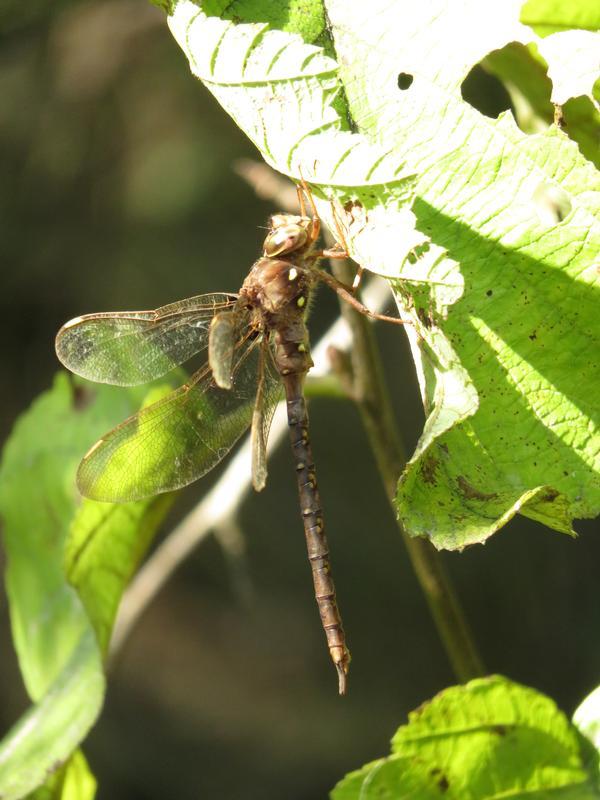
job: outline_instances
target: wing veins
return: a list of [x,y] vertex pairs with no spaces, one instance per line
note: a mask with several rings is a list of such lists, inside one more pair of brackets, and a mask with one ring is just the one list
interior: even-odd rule
[[[256,372],[254,363],[245,364],[261,342],[259,338],[252,340],[253,330],[246,329],[238,342],[235,352],[234,385],[231,391],[216,388],[208,363],[196,371],[187,382],[156,403],[140,410],[104,436],[89,452],[80,465],[77,479],[83,494],[105,501],[127,501],[182,487],[209,471],[220,461],[250,424],[256,392]],[[274,407],[274,386],[279,382],[269,375],[269,406]]]

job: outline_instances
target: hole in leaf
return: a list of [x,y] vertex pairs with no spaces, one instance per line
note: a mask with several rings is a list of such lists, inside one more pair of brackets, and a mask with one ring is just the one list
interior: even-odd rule
[[475,65],[461,84],[461,94],[463,99],[486,117],[497,118],[501,112],[512,109],[511,99],[509,93],[499,79],[487,71],[481,65]]
[[534,191],[532,198],[541,223],[546,227],[551,227],[563,221],[570,212],[572,207],[572,204],[568,195],[563,189],[558,186],[549,183],[541,182]]
[[402,90],[407,90],[412,85],[414,78],[412,74],[402,72],[398,76],[398,87]]
[[504,110],[511,110],[516,123],[523,132],[529,134],[538,133],[553,123],[554,107],[550,99],[552,84],[547,75],[547,68],[544,61],[537,54],[537,49],[534,45],[528,46],[513,42],[497,50],[492,51],[477,65],[472,69],[463,82],[461,89],[463,99],[486,116],[495,117]]

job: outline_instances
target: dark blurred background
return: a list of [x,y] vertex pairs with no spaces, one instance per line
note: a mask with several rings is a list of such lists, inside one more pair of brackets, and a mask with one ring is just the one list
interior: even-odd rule
[[[388,752],[390,737],[412,708],[455,681],[407,558],[354,409],[343,401],[322,399],[311,403],[311,423],[340,602],[354,658],[348,697],[340,700],[316,612],[288,448],[281,445],[272,463],[267,491],[249,498],[239,515],[247,554],[235,570],[217,542],[209,539],[176,574],[134,631],[111,675],[106,709],[84,747],[100,783],[99,798],[155,800],[166,798],[321,799],[344,773]],[[232,170],[235,159],[257,156],[250,144],[191,73],[160,12],[142,0],[54,2],[4,0],[0,13],[0,279],[2,378],[0,433],[4,440],[16,418],[50,382],[57,368],[53,337],[64,320],[89,311],[153,307],[200,292],[237,290],[257,254],[270,208]],[[445,556],[488,668],[549,693],[569,714],[600,677],[598,562],[600,551],[594,523],[580,524],[577,542],[519,517],[485,547]],[[414,372],[402,332],[379,326],[378,333],[399,422],[410,453],[424,423]],[[27,705],[11,641],[5,597],[0,600],[0,734],[7,730]],[[321,290],[310,322],[314,340],[336,316],[336,298]],[[208,480],[187,489],[165,529],[204,494]],[[475,73],[470,80],[470,96],[489,104],[490,84]]]

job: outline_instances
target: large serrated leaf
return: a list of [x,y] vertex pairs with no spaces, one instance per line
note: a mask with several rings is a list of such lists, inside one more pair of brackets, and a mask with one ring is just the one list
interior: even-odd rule
[[[181,0],[168,22],[198,75],[273,166],[297,179],[303,175],[322,198],[319,211],[332,222],[331,202],[351,253],[362,266],[391,278],[401,310],[414,324],[413,348],[428,417],[419,445],[401,480],[397,501],[400,517],[410,534],[428,536],[437,547],[457,548],[486,539],[518,511],[568,534],[574,517],[594,517],[600,508],[598,409],[593,399],[600,381],[600,368],[596,356],[600,336],[595,291],[600,279],[595,264],[600,249],[599,176],[564,133],[553,129],[533,137],[521,133],[509,114],[491,121],[462,100],[460,85],[474,64],[509,42],[538,42],[532,30],[519,22],[519,0],[489,6],[475,1],[392,4],[384,0],[365,3],[328,0],[326,6],[339,66],[322,51],[294,36],[259,23],[239,24],[207,16],[194,3]],[[348,132],[348,119],[358,133]]]
[[399,729],[394,737],[391,755],[347,776],[333,791],[331,800],[400,800],[412,798],[445,798],[449,800],[489,800],[503,797],[548,800],[552,797],[564,800],[596,800],[600,796],[595,785],[596,763],[586,764],[582,746],[577,731],[548,697],[497,675],[447,689],[409,716],[409,723]]
[[[189,59],[192,72],[199,77],[259,149],[266,161],[279,171],[293,175],[298,180],[304,177],[340,206],[350,201],[375,213],[380,240],[388,230],[388,241],[394,245],[382,263],[380,252],[374,254],[371,239],[374,223],[359,212],[350,232],[354,247],[361,255],[361,262],[374,271],[395,276],[405,255],[427,238],[414,229],[414,218],[410,210],[414,189],[414,178],[405,168],[403,154],[374,145],[362,136],[350,133],[346,107],[340,91],[336,62],[321,48],[305,43],[299,35],[272,29],[265,23],[237,24],[206,14],[191,0],[180,0],[169,19],[171,31]],[[320,207],[325,216],[332,220],[330,205]],[[398,229],[405,235],[399,242]],[[267,18],[269,4],[263,4]],[[265,18],[256,11],[255,18]]]
[[[600,506],[598,410],[592,398],[600,379],[600,369],[594,354],[600,337],[595,292],[599,277],[594,265],[600,244],[598,175],[567,138],[556,129],[535,137],[522,134],[506,114],[495,122],[483,117],[462,100],[459,87],[473,63],[510,40],[528,41],[533,35],[518,24],[518,3],[487,8],[473,3],[415,5],[391,17],[388,3],[370,4],[368,12],[356,7],[352,26],[340,3],[328,3],[333,28],[344,25],[336,44],[350,107],[359,127],[406,150],[408,168],[419,175],[414,207],[419,225],[444,252],[465,283],[461,298],[449,308],[434,284],[412,291],[412,298],[430,323],[419,331],[425,346],[414,347],[428,381],[426,396],[432,408],[424,434],[402,480],[398,497],[399,514],[411,532],[429,535],[437,546],[456,548],[486,538],[518,510],[558,530],[570,532],[572,516],[595,516]],[[399,92],[393,83],[399,71],[415,76],[409,91]],[[545,214],[554,197],[564,216]],[[454,426],[442,430],[454,414]],[[424,261],[422,278],[427,281],[428,271]]]

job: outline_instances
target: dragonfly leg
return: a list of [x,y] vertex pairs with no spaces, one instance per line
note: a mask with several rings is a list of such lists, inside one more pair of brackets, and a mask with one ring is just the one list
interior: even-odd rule
[[316,260],[327,258],[340,260],[349,258],[349,253],[336,244],[332,248],[328,248],[311,253],[310,257]]
[[[332,248],[326,248],[312,253],[310,257],[316,261],[323,258],[336,259],[345,259],[349,258],[349,254],[346,242],[346,237],[339,216],[333,203],[331,203],[331,207],[337,233],[338,240]],[[301,182],[297,187],[299,202],[302,216],[306,216],[305,196],[307,197],[311,206],[313,226],[312,227],[312,242],[316,241],[320,232],[321,221],[317,211],[312,193],[303,177],[302,176]],[[365,269],[358,265],[356,274],[353,281],[352,286],[348,288],[350,292],[355,293],[361,281],[364,270]]]
[[[331,201],[331,210],[336,229],[339,252],[344,252],[348,258],[348,248],[346,236],[337,210],[335,204]],[[361,282],[364,270],[359,264],[351,287],[351,291],[354,295]],[[340,258],[343,256],[328,255],[329,258]]]
[[[328,248],[311,253],[311,258],[317,260],[325,258],[340,260],[350,258],[349,253],[338,244],[337,244],[332,248]],[[354,295],[355,295],[358,288],[361,282],[364,271],[364,267],[358,266],[351,286],[346,286],[347,291]]]
[[312,242],[316,242],[320,235],[321,221],[317,211],[313,196],[311,191],[300,170],[301,180],[297,186],[297,190],[301,216],[308,217],[306,207],[305,198],[309,200],[312,224],[310,236]]
[[[327,248],[312,254],[315,259],[325,258],[336,259],[345,259],[349,257],[345,234],[335,206],[332,201],[331,205],[332,215],[334,219],[338,241],[333,248]],[[319,237],[321,222],[311,191],[300,171],[301,177],[301,182],[297,187],[298,199],[300,207],[300,212],[302,216],[306,216],[306,207],[305,198],[307,198],[310,204],[312,215],[312,241],[315,242]],[[358,266],[350,291],[355,293],[360,284],[364,270],[361,266]]]
[[328,285],[331,288],[345,301],[359,312],[372,319],[388,322],[399,325],[412,324],[408,321],[403,320],[399,318],[381,314],[374,312],[369,309],[354,296],[351,288],[323,270],[314,267],[314,271],[318,278]]
[[305,189],[305,183],[302,178],[302,183],[296,186],[296,190],[300,209],[300,216],[306,217]]

